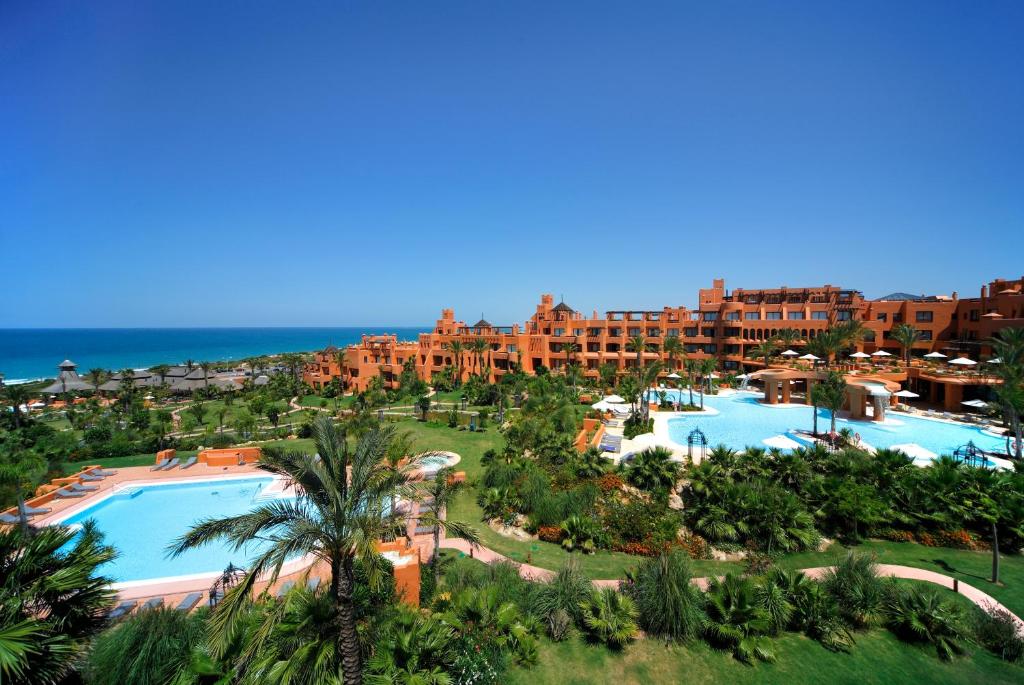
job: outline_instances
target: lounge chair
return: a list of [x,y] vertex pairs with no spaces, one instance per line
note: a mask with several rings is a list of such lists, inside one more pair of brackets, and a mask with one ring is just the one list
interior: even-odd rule
[[15,524],[19,522],[19,517],[4,513],[0,515],[0,523],[7,524]]
[[155,597],[150,599],[143,605],[142,610],[147,610],[160,608],[164,604],[164,599],[161,597]]
[[83,481],[101,481],[106,478],[103,476],[94,475],[89,473],[83,473],[78,477]]
[[189,611],[195,607],[198,604],[202,597],[202,592],[195,592],[188,595],[176,606],[176,610],[183,611]]
[[307,584],[307,588],[311,591],[316,591],[319,586],[321,581],[320,577],[316,576],[308,579]]
[[158,470],[166,471],[171,470],[176,467],[177,467],[180,462],[179,458],[175,457],[169,461],[166,465]]
[[116,474],[116,471],[112,470],[98,469],[94,469],[90,471],[94,475],[105,477],[108,477]]
[[54,493],[57,497],[62,498],[75,498],[84,497],[86,493],[84,492],[76,491],[66,488],[61,488]]
[[25,505],[24,508],[25,513],[31,516],[38,515],[47,514],[53,510],[49,508],[38,508],[27,505]]
[[169,463],[170,459],[165,458],[158,462],[155,466],[151,467],[151,471],[155,471],[162,470]]
[[276,593],[276,597],[281,598],[285,596],[294,586],[294,581],[287,581],[280,587]]
[[79,483],[73,483],[68,487],[72,490],[78,492],[93,492],[99,490],[98,486],[90,485],[83,485]]
[[185,470],[197,463],[197,456],[191,456],[180,466],[180,470]]
[[133,609],[137,606],[138,602],[137,600],[127,600],[118,605],[115,609],[110,612],[108,618],[113,619],[117,619],[132,612]]

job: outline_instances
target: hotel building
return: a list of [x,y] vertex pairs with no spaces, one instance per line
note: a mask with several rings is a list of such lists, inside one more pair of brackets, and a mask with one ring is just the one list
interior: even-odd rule
[[[463,378],[480,371],[480,360],[494,382],[517,367],[531,374],[541,365],[556,371],[568,363],[578,363],[589,377],[597,377],[600,365],[611,364],[621,373],[636,365],[636,353],[627,347],[631,337],[643,335],[647,344],[642,359],[669,361],[663,342],[672,337],[680,338],[686,358],[716,358],[720,369],[727,372],[763,368],[763,361],[748,356],[759,343],[786,328],[797,330],[802,341],[810,340],[828,328],[848,320],[863,321],[867,333],[856,349],[869,353],[882,349],[899,357],[902,347],[890,337],[893,327],[905,322],[921,332],[913,351],[915,356],[938,350],[952,357],[962,353],[978,359],[990,355],[985,341],[1003,326],[1024,327],[1024,277],[1013,281],[997,279],[980,288],[980,297],[894,295],[867,301],[860,291],[829,285],[815,287],[727,290],[722,278],[698,292],[697,308],[667,306],[659,310],[595,311],[588,316],[546,293],[525,324],[495,325],[483,319],[470,326],[456,318],[453,309],[443,309],[431,332],[420,335],[418,341],[399,341],[394,335],[364,336],[361,343],[340,351],[332,348],[319,353],[306,372],[305,381],[318,388],[338,376],[349,390],[364,391],[371,378],[382,374],[386,388],[396,385],[404,362],[413,357],[418,375],[426,381],[449,366],[461,367]],[[460,362],[454,359],[450,345],[458,340],[464,348]],[[480,352],[471,349],[480,339],[485,345]]]

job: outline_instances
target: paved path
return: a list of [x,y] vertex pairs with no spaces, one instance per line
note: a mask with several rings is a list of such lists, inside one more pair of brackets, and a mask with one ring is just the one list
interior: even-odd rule
[[[540,581],[550,580],[554,575],[554,571],[526,564],[521,564],[485,547],[479,546],[473,548],[467,541],[455,538],[446,538],[441,541],[441,547],[460,551],[486,563],[509,561],[518,565],[521,576],[527,580]],[[915,580],[933,583],[952,590],[954,586],[954,578],[939,573],[919,568],[899,565],[877,564],[878,571],[881,576]],[[985,609],[994,608],[1006,611],[1016,622],[1019,634],[1024,635],[1024,621],[988,594],[977,588],[961,581],[958,585],[958,592],[976,605]],[[808,577],[821,578],[831,567],[826,566],[801,569]],[[598,587],[618,587],[620,580],[593,580],[594,585]],[[692,578],[693,583],[704,589],[708,587],[709,578]]]

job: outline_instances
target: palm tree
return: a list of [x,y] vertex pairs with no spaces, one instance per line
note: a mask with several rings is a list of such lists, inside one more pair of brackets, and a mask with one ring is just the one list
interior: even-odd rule
[[703,411],[704,408],[704,397],[705,381],[709,381],[711,376],[717,367],[717,361],[714,357],[700,359],[697,367],[697,371],[701,381],[700,394],[700,406]]
[[679,336],[668,336],[665,340],[662,346],[664,351],[668,357],[669,367],[671,371],[677,371],[678,369],[675,363],[675,358],[677,355],[681,357],[684,353],[684,346]]
[[454,364],[457,372],[454,385],[457,387],[461,385],[462,375],[462,359],[463,355],[466,351],[465,345],[459,340],[454,340],[448,343],[448,348],[452,355]]
[[583,377],[583,372],[581,367],[577,362],[567,363],[565,370],[566,381],[569,382],[572,388],[572,391],[574,398],[577,394],[578,386]]
[[689,400],[689,405],[694,407],[693,396],[693,386],[696,375],[699,369],[699,360],[690,358],[686,358],[684,361],[684,367],[688,382]]
[[149,370],[158,376],[160,380],[160,385],[162,386],[166,384],[166,377],[169,372],[171,367],[166,364],[161,364],[151,367]]
[[714,578],[710,580],[707,593],[705,632],[713,642],[731,648],[736,658],[746,663],[752,663],[755,658],[764,661],[774,661],[775,655],[761,636],[770,630],[771,625],[768,614],[757,599],[756,587],[752,580],[728,574],[722,579]]
[[484,353],[490,349],[488,342],[482,337],[477,337],[472,342],[470,346],[471,351],[474,353],[477,363],[477,373],[482,379],[484,376]]
[[452,654],[451,646],[456,636],[454,629],[434,616],[422,616],[410,610],[403,610],[385,628],[384,635],[377,641],[373,654],[368,661],[368,681],[374,685],[391,685],[400,683],[411,685],[449,685],[453,682],[451,676],[443,669],[451,663]]
[[948,661],[954,656],[962,654],[966,651],[961,642],[968,639],[965,614],[961,606],[941,597],[935,589],[915,586],[894,586],[888,588],[888,595],[883,610],[888,626],[899,636],[908,641],[927,643],[934,646],[940,659]]
[[422,488],[421,493],[426,502],[425,507],[422,503],[417,519],[420,526],[432,528],[434,545],[431,560],[436,584],[440,581],[439,551],[440,547],[440,533],[443,528],[446,535],[467,540],[474,546],[479,545],[479,536],[474,528],[462,522],[448,519],[445,513],[456,496],[465,486],[464,481],[455,481],[454,470],[450,468],[443,468],[438,471],[433,479]]
[[595,589],[587,600],[581,603],[580,609],[583,623],[587,631],[596,639],[618,650],[637,637],[639,633],[637,622],[639,613],[633,600],[610,587]]
[[807,351],[823,360],[826,368],[828,368],[831,362],[832,355],[838,352],[841,344],[837,336],[832,329],[826,329],[808,341],[805,347]]
[[904,323],[898,325],[893,328],[890,334],[891,338],[897,341],[903,349],[905,363],[908,367],[910,364],[913,346],[920,337],[920,333],[916,328],[909,324]]
[[777,343],[772,339],[767,339],[760,342],[753,350],[750,356],[754,358],[760,357],[763,358],[765,368],[767,369],[769,365],[770,359],[775,353],[777,349]]
[[[815,406],[824,406],[830,413],[831,424],[830,429],[831,434],[836,432],[836,413],[842,409],[846,396],[847,385],[842,374],[835,372],[829,372],[825,379],[815,384],[812,390],[812,400]],[[815,427],[817,419],[817,413],[815,409]]]
[[993,389],[1015,439],[1015,458],[1021,461],[1024,450],[1024,429],[1021,418],[1024,413],[1024,328],[1004,328],[988,342],[1001,363],[994,365],[996,374],[1002,381],[1001,385],[996,385]]
[[0,613],[0,680],[18,685],[47,685],[63,682],[80,660],[90,639],[106,626],[106,614],[116,594],[110,587],[110,579],[100,576],[97,569],[115,558],[115,551],[104,543],[93,521],[86,521],[79,532],[63,527],[46,527],[27,533],[18,528],[0,529],[0,595],[3,599],[3,609]]
[[626,479],[635,486],[643,490],[652,491],[660,489],[673,487],[679,475],[680,464],[672,460],[672,451],[663,447],[651,447],[638,453],[628,467],[624,466]]
[[646,338],[642,335],[637,335],[630,338],[629,339],[626,344],[626,349],[636,353],[636,373],[638,380],[640,379],[643,365],[642,355],[645,349],[646,343]]
[[21,428],[22,413],[21,407],[26,404],[29,398],[29,394],[27,388],[21,384],[7,384],[2,387],[4,398],[11,406],[15,429]]
[[19,525],[23,531],[27,533],[29,525],[25,505],[25,498],[39,483],[46,473],[47,467],[46,461],[37,454],[22,447],[17,440],[0,442],[0,484],[14,491],[18,510]]
[[333,610],[329,626],[324,626],[325,639],[335,640],[337,661],[333,666],[336,676],[348,685],[362,684],[362,653],[357,625],[355,598],[355,565],[361,564],[372,587],[383,583],[387,566],[375,547],[378,540],[394,531],[398,522],[387,513],[387,504],[395,490],[406,491],[408,482],[397,483],[383,461],[396,432],[392,426],[376,426],[360,438],[354,448],[349,447],[344,429],[335,426],[328,417],[320,415],[311,423],[316,455],[266,450],[260,467],[294,482],[300,495],[294,500],[269,501],[242,515],[202,521],[173,543],[170,551],[175,555],[214,541],[225,540],[237,547],[259,539],[270,543],[251,563],[243,579],[225,596],[211,620],[210,631],[215,646],[222,648],[229,642],[248,598],[257,580],[266,577],[275,582],[285,562],[294,555],[308,552],[330,567],[329,594]]
[[794,328],[783,328],[778,331],[774,337],[779,346],[783,348],[788,349],[794,346],[801,341],[800,332]]
[[99,393],[99,387],[109,379],[109,374],[105,369],[99,368],[92,368],[85,374],[85,378],[89,384],[93,386],[95,392]]
[[209,387],[208,382],[208,378],[209,372],[212,368],[212,363],[207,361],[201,361],[199,364],[200,369],[203,371],[204,391],[208,393]]

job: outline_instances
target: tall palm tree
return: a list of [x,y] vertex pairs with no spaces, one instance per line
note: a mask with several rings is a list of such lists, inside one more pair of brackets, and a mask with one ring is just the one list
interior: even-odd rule
[[792,328],[783,328],[778,331],[774,337],[779,346],[783,348],[788,349],[794,346],[801,341],[801,338],[799,330]]
[[807,351],[823,360],[826,368],[830,366],[832,360],[832,356],[838,352],[842,345],[841,341],[833,329],[827,329],[810,339],[805,347]]
[[717,367],[717,361],[714,357],[704,358],[699,360],[697,371],[701,381],[700,392],[700,406],[703,411],[704,408],[704,399],[705,381],[710,382],[710,377],[714,372]]
[[99,387],[109,379],[110,375],[105,369],[99,368],[92,368],[85,374],[85,378],[88,383],[93,386],[95,392],[99,393]]
[[772,339],[767,339],[760,342],[753,350],[750,356],[754,358],[761,357],[764,362],[765,368],[768,368],[771,358],[775,353],[777,349],[777,343]]
[[454,384],[456,388],[461,384],[462,376],[462,359],[463,355],[466,351],[466,347],[461,340],[453,340],[447,344],[447,348],[451,352],[454,364],[456,368],[456,375]]
[[29,393],[25,385],[21,384],[5,384],[2,389],[4,398],[11,406],[15,429],[21,428],[22,415],[21,406],[27,404],[29,397]]
[[160,380],[160,385],[162,386],[166,384],[166,377],[170,370],[170,366],[166,364],[161,364],[152,367],[148,370],[157,375]]
[[836,415],[843,405],[845,401],[847,385],[842,374],[835,372],[829,372],[825,379],[816,384],[812,390],[815,404],[825,407],[830,413],[831,426],[829,432],[836,433]]
[[201,361],[198,365],[203,373],[204,387],[204,391],[208,393],[209,387],[208,380],[209,372],[213,366],[211,362],[207,361]]
[[626,343],[626,350],[636,352],[636,374],[639,379],[641,375],[641,370],[643,365],[642,354],[645,350],[646,344],[646,338],[642,335],[637,335],[630,338]]
[[253,560],[243,579],[224,597],[210,623],[214,648],[223,650],[233,636],[248,597],[258,579],[267,577],[275,583],[286,560],[296,554],[309,553],[330,567],[329,593],[334,608],[329,626],[324,626],[325,639],[336,640],[335,675],[348,685],[362,684],[362,654],[357,626],[355,598],[355,565],[361,564],[372,587],[384,582],[386,565],[376,548],[376,541],[395,532],[398,523],[386,511],[393,491],[409,491],[408,481],[388,471],[384,459],[396,432],[392,426],[376,426],[360,438],[354,448],[348,446],[344,429],[336,426],[323,414],[313,421],[312,428],[316,454],[266,451],[260,468],[284,477],[301,493],[296,499],[267,502],[240,516],[204,519],[170,546],[173,555],[214,541],[225,540],[237,547],[259,539],[270,544]]
[[684,353],[684,346],[679,336],[668,336],[665,340],[662,346],[663,350],[667,356],[670,370],[675,371],[679,370],[675,363],[675,359],[677,355],[681,357]]
[[441,529],[446,535],[468,540],[474,547],[480,543],[479,536],[474,528],[462,522],[448,519],[446,513],[454,498],[465,486],[464,481],[455,481],[454,470],[450,468],[442,468],[420,491],[425,503],[421,505],[418,517],[419,525],[432,528],[434,545],[431,558],[431,564],[433,568],[435,583],[440,582],[440,573],[439,554]]
[[695,378],[699,369],[699,360],[690,358],[686,358],[684,361],[684,367],[688,382],[689,400],[689,405],[694,407],[693,396],[693,386]]
[[1004,328],[988,342],[1001,363],[993,365],[995,369],[994,373],[1002,380],[1001,384],[994,386],[993,390],[1015,438],[1014,457],[1020,461],[1024,447],[1024,427],[1022,427],[1022,415],[1024,415],[1024,328]]
[[893,328],[890,334],[891,338],[897,341],[903,349],[904,359],[907,366],[910,366],[913,345],[920,337],[920,333],[914,326],[904,323],[898,325]]
[[490,348],[488,343],[483,337],[477,337],[472,342],[470,346],[471,351],[474,353],[477,364],[477,372],[482,379],[484,375],[484,355]]
[[25,497],[41,481],[47,470],[46,460],[33,452],[22,447],[16,439],[0,443],[0,484],[14,491],[18,511],[19,525],[26,533],[28,529],[28,518],[25,506]]
[[100,576],[97,569],[115,558],[117,552],[102,543],[102,537],[92,521],[85,521],[80,532],[63,527],[47,527],[27,533],[18,528],[0,529],[0,595],[3,599],[3,609],[0,613],[0,681],[17,685],[47,685],[63,682],[83,656],[88,642],[106,626],[106,614],[116,594],[110,588],[110,579]]

